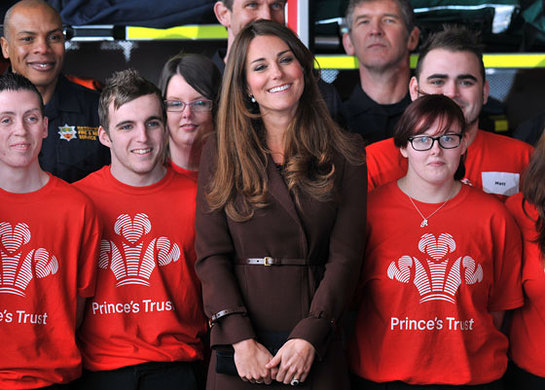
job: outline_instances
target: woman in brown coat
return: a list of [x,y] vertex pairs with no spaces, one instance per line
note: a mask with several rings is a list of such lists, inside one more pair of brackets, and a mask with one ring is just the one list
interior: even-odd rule
[[348,389],[346,369],[339,333],[338,321],[355,286],[362,259],[366,200],[366,176],[363,147],[343,133],[331,119],[316,85],[313,56],[289,29],[274,22],[258,21],[250,24],[236,38],[227,64],[217,121],[217,133],[205,146],[201,161],[196,221],[197,272],[202,281],[205,310],[210,320],[213,353],[209,370],[207,389],[252,389],[258,384],[267,384],[271,388],[283,388],[289,384],[308,389]]

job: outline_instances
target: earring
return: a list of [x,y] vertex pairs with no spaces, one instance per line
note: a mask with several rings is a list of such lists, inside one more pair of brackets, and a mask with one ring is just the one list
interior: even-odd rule
[[256,101],[253,95],[249,95],[250,99],[252,103],[256,103]]

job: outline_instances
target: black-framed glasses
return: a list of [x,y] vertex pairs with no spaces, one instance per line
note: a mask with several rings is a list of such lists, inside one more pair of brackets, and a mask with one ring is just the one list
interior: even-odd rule
[[431,149],[436,141],[438,142],[440,147],[444,149],[453,149],[458,147],[461,143],[462,135],[460,134],[443,134],[443,135],[435,137],[423,135],[421,136],[416,136],[408,138],[408,140],[411,144],[412,148],[417,151],[426,151]]
[[187,105],[192,112],[200,112],[211,111],[213,106],[213,102],[211,100],[202,99],[189,102],[185,102],[178,100],[165,100],[166,110],[172,112],[180,112],[184,110]]

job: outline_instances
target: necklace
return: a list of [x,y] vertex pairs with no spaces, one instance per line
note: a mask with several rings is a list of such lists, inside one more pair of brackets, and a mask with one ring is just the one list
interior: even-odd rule
[[422,218],[423,219],[420,225],[421,228],[428,226],[428,221],[430,217],[431,217],[447,204],[451,197],[449,194],[449,196],[445,202],[441,204],[438,208],[429,215],[426,218],[420,210],[416,205],[412,198],[408,195],[407,195],[413,206],[418,213]]

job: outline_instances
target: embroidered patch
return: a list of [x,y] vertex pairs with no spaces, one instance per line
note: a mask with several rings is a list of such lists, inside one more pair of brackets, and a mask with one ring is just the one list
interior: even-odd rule
[[98,138],[98,127],[82,126],[77,126],[78,139],[83,140],[89,140],[96,141]]
[[59,126],[59,131],[58,133],[60,137],[60,139],[63,139],[69,142],[73,139],[77,138],[77,133],[75,129],[75,126],[70,126],[65,123],[65,125],[63,126]]

